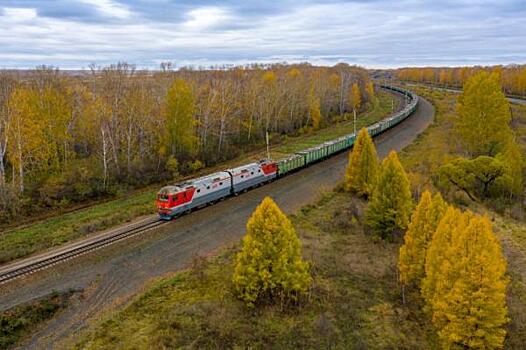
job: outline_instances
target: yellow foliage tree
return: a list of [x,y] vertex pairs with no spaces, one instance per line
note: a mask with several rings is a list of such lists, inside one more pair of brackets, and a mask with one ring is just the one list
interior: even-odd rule
[[352,150],[349,155],[349,162],[346,171],[345,178],[346,188],[362,196],[369,196],[373,191],[378,173],[378,164],[377,153],[373,141],[366,128],[362,128],[359,133]]
[[409,181],[404,169],[400,162],[396,152],[392,150],[386,159],[383,160],[381,168],[371,200],[368,208],[366,217],[368,225],[375,231],[385,238],[400,230],[404,230],[407,228],[413,205]]
[[307,263],[301,257],[301,243],[291,222],[271,198],[266,197],[253,213],[247,224],[247,233],[244,238],[242,250],[237,254],[233,281],[237,295],[250,307],[260,302],[273,300],[277,298],[283,301],[290,300],[294,301],[307,292],[308,288],[312,281]]
[[368,81],[366,85],[366,90],[369,102],[372,103],[374,102],[375,97],[375,93],[374,84],[372,81]]
[[273,84],[276,82],[277,78],[275,73],[271,71],[269,71],[264,73],[262,78],[265,83],[269,84]]
[[480,72],[467,80],[464,85],[463,92],[458,98],[457,107],[457,116],[454,122],[455,129],[459,136],[460,142],[468,153],[473,156],[484,155],[493,156],[500,152],[509,141],[512,136],[512,132],[509,124],[511,119],[509,103],[502,91],[499,80],[499,75],[495,73]]
[[191,88],[186,81],[180,79],[176,79],[171,86],[167,93],[165,105],[163,111],[166,126],[164,138],[164,148],[169,150],[169,155],[175,156],[186,155],[191,155],[195,153],[197,144],[197,139],[195,135],[195,127],[196,123],[194,118],[195,104],[193,94]]
[[432,198],[430,191],[425,191],[412,215],[409,227],[404,237],[404,244],[400,249],[399,266],[401,282],[405,285],[419,285],[425,274],[425,261],[427,249],[440,220],[446,209],[446,205],[439,192]]
[[21,87],[14,90],[9,100],[9,104],[12,115],[11,127],[9,131],[10,142],[8,144],[8,159],[18,174],[18,183],[20,192],[24,192],[25,188],[25,178],[28,172],[32,170],[42,170],[49,162],[50,154],[45,129],[45,120],[41,118],[38,112],[38,95],[36,91]]
[[354,110],[359,110],[359,109],[361,105],[361,99],[362,101],[360,89],[357,83],[355,83],[352,85],[351,92],[351,105]]
[[411,217],[411,222],[407,231],[404,237],[404,244],[400,249],[400,257],[398,264],[400,271],[400,281],[405,285],[415,284],[419,286],[425,274],[425,267],[426,253],[432,238],[441,219],[445,212],[447,207],[440,193],[435,194],[432,198],[430,191],[425,191]]
[[309,97],[308,99],[309,105],[309,109],[308,111],[309,115],[312,125],[312,129],[315,130],[319,129],[322,117],[320,107],[320,100],[316,95],[314,90],[314,86],[311,86],[309,93]]
[[297,68],[293,67],[295,68],[291,68],[287,73],[287,75],[291,78],[296,78],[300,76],[301,76],[301,72]]
[[505,164],[505,169],[503,178],[498,181],[500,186],[505,189],[508,189],[509,193],[520,196],[523,191],[523,170],[525,166],[525,160],[519,144],[515,140],[511,139],[502,153],[498,154],[496,158],[504,164]]
[[421,289],[421,293],[426,303],[426,310],[432,314],[433,312],[433,303],[438,294],[443,290],[444,281],[439,278],[446,256],[444,252],[450,248],[453,233],[458,229],[466,226],[472,216],[464,213],[450,205],[439,223],[427,250],[425,266],[425,276],[422,282]]
[[423,283],[423,293],[428,309],[432,315],[432,321],[438,332],[438,335],[443,347],[448,349],[455,348],[493,349],[502,348],[506,332],[504,326],[507,322],[506,291],[508,280],[505,276],[506,264],[500,245],[493,232],[488,218],[475,216],[469,212],[463,213],[450,207],[438,227],[428,251],[426,266],[426,276]]

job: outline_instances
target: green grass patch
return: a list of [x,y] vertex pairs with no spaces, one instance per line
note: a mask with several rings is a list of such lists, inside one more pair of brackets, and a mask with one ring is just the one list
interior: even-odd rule
[[4,263],[51,247],[58,246],[89,234],[130,220],[138,216],[154,212],[154,200],[156,191],[148,191],[142,193],[101,204],[82,210],[65,214],[27,227],[2,233],[0,237],[0,262]]
[[[154,201],[158,188],[139,192],[133,191],[128,197],[124,197],[104,203],[94,205],[88,208],[64,214],[21,228],[16,228],[0,234],[0,264],[19,258],[53,247],[59,246],[70,241],[83,237],[93,232],[102,230],[129,221],[138,216],[155,213]],[[327,127],[311,134],[295,137],[290,137],[272,149],[273,158],[279,158],[279,154],[291,153],[335,138],[352,132],[352,122],[346,121]],[[358,118],[358,125],[370,124],[385,117],[391,110],[392,95],[385,92],[379,92],[376,103],[365,113]],[[264,150],[254,153],[203,171],[207,173],[218,169],[241,164],[254,159],[259,159],[265,155]]]
[[65,307],[72,293],[72,292],[66,293],[54,293],[42,299],[10,309],[0,313],[0,349],[6,349],[15,345],[25,336],[35,331],[35,328],[55,315],[59,311]]
[[262,307],[250,310],[232,294],[233,257],[237,248],[226,249],[219,257],[210,260],[196,259],[190,269],[153,284],[149,290],[138,297],[122,310],[110,315],[75,340],[78,349],[143,348],[232,348],[275,349],[291,348],[384,349],[402,348],[434,349],[435,342],[429,326],[416,304],[402,305],[396,274],[399,243],[377,242],[364,231],[361,221],[365,203],[342,192],[334,192],[323,195],[317,203],[293,216],[293,221],[302,239],[305,258],[311,262],[314,279],[307,301],[298,307],[282,309],[279,305]]

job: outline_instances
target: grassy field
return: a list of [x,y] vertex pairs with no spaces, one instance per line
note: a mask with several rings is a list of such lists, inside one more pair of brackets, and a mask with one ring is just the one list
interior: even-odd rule
[[25,336],[35,332],[35,327],[51,318],[65,306],[72,293],[54,293],[46,297],[25,305],[21,305],[9,310],[0,313],[0,349],[6,349],[12,347]]
[[302,208],[292,220],[303,242],[304,256],[312,265],[314,280],[308,301],[297,309],[282,309],[278,306],[269,306],[253,311],[248,310],[232,294],[233,255],[237,248],[228,248],[219,257],[208,260],[196,259],[190,269],[155,283],[147,292],[139,296],[123,310],[106,316],[104,321],[79,338],[76,348],[99,349],[122,348],[233,348],[274,349],[290,348],[389,349],[397,348],[416,349],[435,349],[434,336],[415,302],[403,306],[397,281],[397,259],[399,244],[376,240],[364,230],[361,222],[365,203],[345,193],[333,192],[324,195],[316,204]]
[[[128,196],[80,210],[62,215],[20,228],[13,229],[0,234],[0,264],[41,251],[51,247],[55,247],[84,236],[90,233],[129,221],[138,216],[155,213],[154,201],[158,187],[140,192],[134,192]],[[273,158],[278,159],[289,153],[353,132],[353,121],[344,121],[337,124],[329,126],[314,133],[296,137],[289,137],[280,144],[273,147],[271,153]],[[389,114],[391,110],[392,95],[384,92],[380,92],[376,103],[360,116],[357,125],[361,126],[373,123]],[[202,170],[206,173],[221,169],[264,157],[265,153],[263,150],[218,166],[214,169],[208,169]]]

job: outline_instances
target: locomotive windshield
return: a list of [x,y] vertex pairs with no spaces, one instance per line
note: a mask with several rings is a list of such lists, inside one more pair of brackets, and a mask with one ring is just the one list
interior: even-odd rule
[[158,199],[165,202],[169,201],[169,196],[177,193],[178,191],[179,193],[179,188],[175,186],[168,186],[161,188],[161,189],[158,194]]

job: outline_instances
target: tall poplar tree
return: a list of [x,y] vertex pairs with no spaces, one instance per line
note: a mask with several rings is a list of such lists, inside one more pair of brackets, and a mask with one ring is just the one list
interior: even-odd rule
[[166,95],[166,100],[163,112],[166,125],[164,140],[164,144],[161,148],[161,153],[167,153],[172,156],[178,157],[181,155],[186,155],[195,153],[197,139],[195,135],[195,127],[196,123],[194,119],[195,104],[193,95],[190,87],[187,82],[181,79],[176,79],[172,84]]
[[249,306],[253,306],[259,302],[272,301],[276,299],[285,300],[297,300],[298,297],[306,292],[312,280],[307,263],[301,257],[301,243],[291,222],[270,197],[266,197],[253,213],[247,224],[247,232],[243,240],[242,250],[237,254],[233,281],[236,293]]
[[351,104],[353,109],[355,110],[359,110],[362,102],[361,92],[359,87],[357,83],[355,83],[352,85],[351,92]]
[[345,179],[346,187],[350,190],[362,196],[369,196],[373,191],[378,174],[378,167],[379,169],[377,154],[373,141],[366,128],[362,128],[359,133],[352,150],[349,155],[349,162],[346,170]]
[[366,85],[366,90],[368,97],[369,102],[372,103],[374,102],[375,98],[375,93],[374,84],[372,81],[368,81]]
[[459,136],[459,140],[469,155],[474,156],[485,155],[490,156],[494,156],[502,150],[512,137],[512,132],[509,124],[511,120],[509,103],[501,88],[499,80],[499,75],[495,73],[479,72],[467,80],[464,85],[463,92],[458,98],[457,107],[457,116],[454,122],[455,129]]
[[383,160],[381,168],[376,185],[367,212],[367,222],[371,228],[385,238],[400,230],[405,230],[408,226],[413,204],[410,188],[410,183],[395,151],[391,151],[387,158]]

